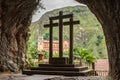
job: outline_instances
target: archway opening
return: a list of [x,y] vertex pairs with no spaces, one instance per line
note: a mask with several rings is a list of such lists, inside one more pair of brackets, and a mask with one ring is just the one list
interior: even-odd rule
[[[41,28],[37,28],[37,29],[34,34],[34,31],[32,31],[34,35],[33,36],[35,37],[37,30],[38,32],[37,36],[39,36],[39,39],[36,37],[36,40],[32,41],[33,42],[39,40],[38,43],[39,43],[38,45],[40,48],[40,44],[44,45],[41,41],[41,39],[46,40],[50,39],[49,38],[49,34],[48,30],[44,29],[43,28],[43,24],[48,23],[47,19],[48,21],[49,16],[57,15],[60,10],[63,10],[67,15],[67,13],[71,13],[75,14],[74,19],[80,20],[81,24],[79,26],[75,26],[74,29],[74,47],[78,47],[86,49],[91,51],[95,55],[97,59],[107,59],[107,53],[105,40],[101,25],[100,24],[95,17],[86,6],[75,6],[73,7],[68,7],[54,10],[44,14],[39,21],[33,23],[33,24],[31,25],[36,27],[37,26]],[[68,28],[65,28],[66,31],[64,33],[64,37],[66,40],[69,39],[68,35],[69,31],[68,33]],[[45,53],[45,57],[47,60],[48,56],[48,54],[46,51]],[[58,37],[55,37],[59,34],[55,33],[57,34],[53,37],[57,40],[58,40]],[[79,55],[76,54],[77,55],[74,55],[75,60]],[[34,27],[32,28],[31,26],[31,30],[35,29]],[[44,46],[48,46],[48,44],[44,44],[46,45]],[[38,55],[36,53],[36,59]],[[37,47],[37,42],[35,43]],[[55,57],[57,55],[56,53]],[[31,36],[32,38],[32,33]],[[35,39],[34,37],[33,39]],[[104,64],[106,64],[105,62]]]

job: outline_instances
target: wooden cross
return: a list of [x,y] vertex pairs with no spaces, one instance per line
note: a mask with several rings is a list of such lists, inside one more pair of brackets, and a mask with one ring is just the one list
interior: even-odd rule
[[[63,15],[63,13],[61,10],[59,13],[59,16],[51,17],[49,18],[50,22],[50,24],[47,24],[43,26],[46,28],[50,27],[49,30],[50,34],[49,37],[50,35],[49,42],[49,63],[51,61],[53,54],[53,49],[52,51],[53,43],[52,45],[53,39],[53,27],[58,26],[59,26],[59,58],[62,58],[63,56],[63,25],[70,25],[70,47],[69,62],[71,64],[73,64],[73,25],[76,24],[80,24],[80,22],[78,21],[73,21],[73,14],[71,14]],[[63,22],[63,19],[65,19],[67,18],[71,19],[69,20],[71,21]],[[53,23],[53,20],[59,20],[59,23]]]

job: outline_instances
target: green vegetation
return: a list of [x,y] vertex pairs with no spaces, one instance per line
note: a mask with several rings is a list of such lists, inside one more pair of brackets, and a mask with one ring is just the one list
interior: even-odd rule
[[[37,49],[38,35],[43,36],[44,41],[45,40],[49,40],[49,29],[43,28],[44,24],[48,24],[49,22],[49,16],[53,16],[58,15],[59,11],[63,11],[64,15],[65,14],[73,13],[74,15],[74,20],[80,20],[80,25],[75,25],[74,28],[74,47],[78,48],[81,50],[79,51],[80,53],[81,54],[75,53],[74,54],[74,59],[79,58],[83,58],[85,61],[89,62],[93,62],[90,60],[93,60],[94,61],[93,55],[97,57],[98,58],[107,58],[107,51],[106,47],[105,38],[103,33],[102,28],[100,24],[94,15],[90,11],[86,6],[77,6],[73,7],[68,7],[60,9],[55,10],[47,13],[42,16],[40,20],[31,24],[30,29],[30,35],[31,33],[28,43],[28,52],[32,57],[33,58],[37,58],[37,53],[38,53]],[[69,26],[64,26],[63,36],[64,40],[69,40]],[[53,30],[53,38],[54,40],[58,40],[59,38],[59,31],[57,25]],[[90,54],[90,55],[85,57],[81,57],[82,53],[81,52],[80,52],[82,50],[80,48],[84,48],[83,49],[83,51],[85,54]],[[45,58],[48,58],[48,54],[46,51],[45,56]],[[66,54],[70,51],[66,52],[64,56],[68,56]],[[55,57],[59,55],[55,54]],[[66,21],[68,20],[63,20]]]
[[[74,47],[73,52],[74,56],[73,54],[73,59],[76,60],[84,61],[85,63],[90,64],[91,64],[96,61],[97,58],[96,57],[91,50],[86,49],[84,48]],[[65,54],[62,56],[67,57],[69,56],[69,55],[69,50],[63,53]],[[79,63],[82,64],[82,63],[83,62]]]
[[36,59],[38,56],[37,57],[38,53],[37,44],[33,42],[28,42],[29,46],[28,44],[28,53],[31,54],[33,59]]
[[[102,29],[102,27],[94,15],[94,14],[91,13],[89,9],[85,6],[76,6],[74,7],[69,7],[55,10],[47,13],[42,16],[40,20],[36,22],[36,24],[40,24],[38,25],[42,27],[42,32],[44,40],[48,40],[49,38],[49,29],[43,28],[44,23],[45,24],[48,24],[49,22],[49,16],[55,16],[59,14],[59,11],[63,11],[64,15],[65,14],[73,13],[74,15],[74,20],[78,20],[80,21],[80,25],[75,25],[74,28],[74,47],[79,47],[91,50],[96,57],[97,55],[97,58],[107,58],[107,51],[106,46],[105,39]],[[64,26],[63,36],[64,40],[69,40],[69,26]],[[59,38],[59,31],[57,25],[55,28],[54,26],[53,33],[53,38],[54,40],[58,40]],[[64,21],[69,21],[65,19]],[[56,20],[55,22],[57,22]]]
[[95,62],[96,58],[94,55],[91,50],[83,49],[85,48],[79,48],[78,47],[74,48],[74,51],[73,51],[76,56],[75,55],[76,59],[84,60],[83,61],[89,64],[93,64],[91,63]]
[[30,36],[29,39],[27,43],[28,54],[28,58],[29,62],[33,67],[34,65],[33,59],[37,59],[38,57],[38,51],[37,47],[38,41],[38,27],[35,27],[37,26],[32,24],[30,27],[30,34],[29,32]]
[[45,59],[49,59],[49,55],[48,51],[43,50],[40,52],[44,53],[44,57]]

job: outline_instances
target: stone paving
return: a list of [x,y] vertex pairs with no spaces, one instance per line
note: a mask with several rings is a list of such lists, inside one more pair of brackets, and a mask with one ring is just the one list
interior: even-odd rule
[[91,77],[93,76],[89,77],[81,77],[83,76],[75,77],[71,77],[59,76],[45,75],[32,75],[30,76],[18,74],[0,74],[0,80],[107,80],[106,77],[97,76]]

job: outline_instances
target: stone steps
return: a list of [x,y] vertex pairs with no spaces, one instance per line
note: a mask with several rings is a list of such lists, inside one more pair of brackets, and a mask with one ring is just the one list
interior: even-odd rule
[[[51,71],[37,70],[25,70],[21,73],[23,74],[30,75],[36,74],[47,75],[57,75],[70,76],[88,76],[85,74],[88,74],[88,72],[84,72],[80,71],[82,72],[69,71]],[[91,71],[93,70],[89,70],[89,72]]]
[[41,74],[46,75],[57,75],[72,76],[87,76],[90,72],[94,71],[87,68],[89,67],[82,67],[77,65],[69,64],[61,64],[57,65],[53,64],[39,64],[39,67],[31,67],[30,70],[26,70],[22,71],[22,73],[28,75],[39,74],[43,75]]
[[80,67],[80,65],[68,64],[56,64],[58,65],[54,64],[39,64],[39,67]]
[[89,68],[87,67],[32,67],[31,70],[39,70],[52,71],[78,71],[76,72],[87,70]]

